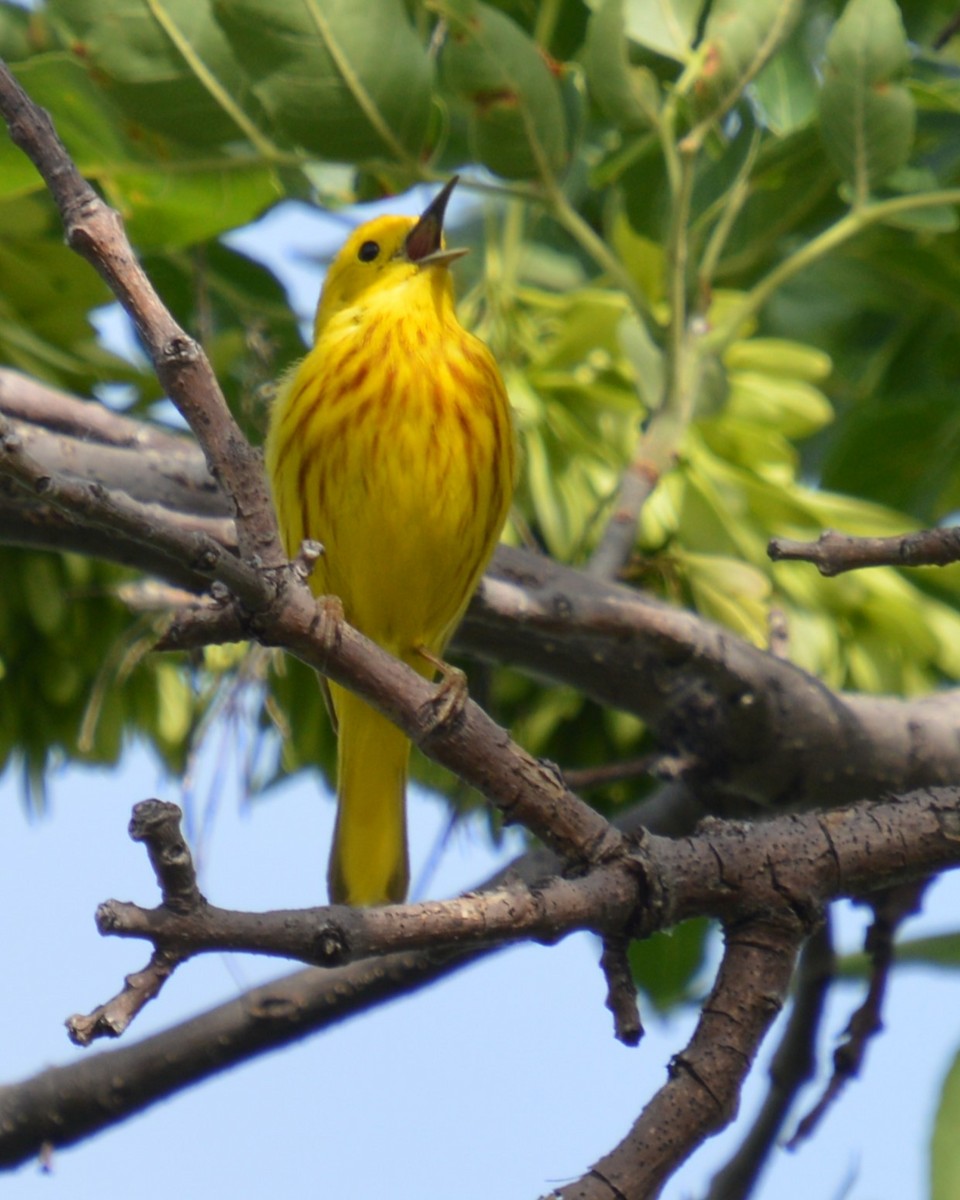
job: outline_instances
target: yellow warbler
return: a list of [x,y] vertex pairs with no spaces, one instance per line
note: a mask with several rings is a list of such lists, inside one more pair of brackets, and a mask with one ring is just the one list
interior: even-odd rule
[[[386,215],[366,223],[351,234],[329,270],[316,313],[314,347],[285,380],[272,410],[265,457],[287,554],[295,555],[304,539],[318,540],[325,548],[310,580],[314,593],[339,596],[348,622],[429,679],[488,562],[511,503],[514,474],[514,444],[509,406],[501,376],[489,349],[457,322],[449,265],[465,251],[444,249],[441,225],[455,177],[419,218]],[[395,726],[347,690],[331,684],[330,691],[338,732],[338,813],[328,877],[334,902],[368,905],[403,900],[409,880],[404,793],[411,744]]]

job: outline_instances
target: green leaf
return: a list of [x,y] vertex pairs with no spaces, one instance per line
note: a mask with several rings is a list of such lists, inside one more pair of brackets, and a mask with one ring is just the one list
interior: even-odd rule
[[749,82],[759,73],[790,34],[803,8],[799,0],[752,0],[748,5],[739,0],[714,0],[706,24],[700,51],[703,55],[703,64],[694,86],[694,93],[700,109],[708,112],[715,108],[726,109]]
[[915,104],[908,90],[899,82],[909,62],[908,45],[899,10],[893,0],[850,0],[828,40],[824,82],[820,98],[820,129],[825,148],[846,182],[852,187],[855,203],[863,204],[881,182],[905,164],[912,150],[915,127]]
[[[60,137],[85,174],[96,175],[107,166],[112,167],[133,158],[130,145],[121,133],[119,115],[97,86],[91,80],[85,67],[65,52],[58,51],[32,58],[16,67],[15,72],[20,83],[35,101],[50,112]],[[42,186],[39,177],[35,176],[38,187]]]
[[729,371],[756,371],[811,383],[824,382],[833,370],[830,356],[812,346],[779,338],[754,337],[733,342],[724,355],[724,364]]
[[778,136],[783,137],[808,124],[815,115],[817,106],[817,86],[813,65],[804,45],[795,34],[760,72],[753,85],[752,92],[763,114],[763,124]]
[[628,313],[623,316],[618,329],[621,344],[634,369],[638,396],[648,412],[656,411],[663,403],[665,368],[663,352],[654,342],[647,328],[634,313]]
[[18,62],[47,47],[43,44],[46,40],[47,29],[41,18],[21,6],[4,3],[0,8],[0,56],[8,63]]
[[624,9],[627,35],[632,41],[649,50],[682,63],[689,59],[701,12],[704,6],[704,0],[626,0]]
[[711,922],[704,918],[687,921],[668,932],[660,932],[640,942],[631,943],[628,954],[634,980],[660,1013],[664,1013],[682,1003],[697,999],[696,985],[705,961],[707,941],[713,927]]
[[733,416],[761,426],[767,426],[790,438],[808,437],[830,423],[833,418],[832,406],[820,390],[803,381],[785,376],[781,377],[756,371],[736,371],[730,373],[727,411]]
[[511,18],[478,0],[433,0],[431,7],[447,20],[448,32],[439,61],[443,85],[465,106],[472,144],[477,159],[495,173],[506,178],[527,178],[559,173],[568,160],[568,130],[560,84],[534,41]]
[[111,379],[140,380],[141,374],[97,343],[88,310],[111,301],[108,288],[90,266],[65,246],[59,219],[44,195],[0,203],[0,360],[44,379],[86,393],[98,382]]
[[103,183],[109,199],[125,215],[129,236],[142,251],[191,245],[247,224],[281,198],[281,188],[274,173],[256,164],[223,162],[217,169],[193,171],[188,160],[180,163],[181,171],[150,169],[138,172],[134,169],[119,171]]
[[582,59],[591,95],[605,116],[618,127],[628,131],[649,129],[658,122],[660,101],[658,80],[648,68],[630,66],[625,36],[624,0],[604,0],[590,18],[582,54]]
[[899,397],[886,395],[858,406],[847,416],[831,443],[824,468],[824,482],[827,487],[848,492],[917,513],[925,521],[937,518],[941,492],[953,482],[960,446],[960,417],[950,395],[940,389],[921,394],[907,392]]
[[39,190],[42,186],[42,181],[36,169],[27,157],[12,141],[4,131],[0,136],[0,200],[26,195]]
[[[17,67],[17,76],[33,98],[51,112],[59,134],[84,174],[100,183],[109,200],[125,217],[132,240],[142,249],[190,244],[249,222],[281,196],[275,173],[260,163],[227,150],[218,158],[170,144],[146,143],[129,136],[111,98],[96,83],[82,64],[61,51],[33,58]],[[33,186],[40,187],[39,177],[33,171]]]
[[698,612],[725,625],[756,645],[765,647],[768,637],[768,614],[771,592],[770,579],[758,569],[740,560],[715,554],[696,554],[685,552],[676,556],[681,564]]
[[[895,946],[895,961],[899,964],[908,964],[952,970],[960,969],[960,931],[898,941]],[[846,978],[868,978],[873,968],[870,957],[862,952],[845,956],[838,962],[837,973]]]
[[[929,206],[893,215],[886,220],[885,224],[900,228],[926,233],[950,233],[960,227],[960,216],[955,205],[944,204],[936,206]],[[886,180],[886,190],[902,195],[920,195],[938,190],[939,184],[936,174],[928,168],[905,166]]]
[[960,1193],[960,1140],[957,1136],[957,1131],[960,1126],[960,1051],[958,1051],[947,1073],[942,1086],[932,1133],[930,1155],[930,1200],[954,1200]]
[[181,143],[207,147],[243,137],[248,131],[246,120],[262,121],[262,111],[250,95],[243,72],[232,49],[214,17],[210,0],[49,0],[48,11],[52,22],[62,31],[73,55],[123,113],[125,120]]
[[422,148],[429,123],[433,74],[431,60],[410,23],[402,0],[379,0],[375,10],[354,0],[304,0],[299,4],[278,5],[275,0],[214,0],[213,10],[249,80],[256,99],[269,114],[279,137],[322,157],[354,163],[384,158],[412,165]]

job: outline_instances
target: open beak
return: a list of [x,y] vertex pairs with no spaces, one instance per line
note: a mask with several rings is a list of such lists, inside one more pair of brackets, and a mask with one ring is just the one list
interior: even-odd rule
[[443,249],[443,222],[446,206],[459,177],[454,175],[428,206],[407,236],[404,245],[406,256],[410,261],[420,266],[433,265],[445,266],[469,252],[466,248]]

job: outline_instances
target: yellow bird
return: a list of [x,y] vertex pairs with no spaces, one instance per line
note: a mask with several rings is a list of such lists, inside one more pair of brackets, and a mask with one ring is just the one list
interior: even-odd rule
[[[497,542],[511,502],[515,470],[514,438],[508,401],[501,375],[488,348],[457,321],[449,265],[466,251],[444,248],[442,217],[457,178],[452,179],[419,218],[386,215],[364,224],[351,234],[328,272],[317,310],[312,351],[285,377],[272,411],[266,446],[266,461],[286,552],[293,558],[306,538],[325,547],[310,580],[313,593],[338,595],[349,623],[429,679],[464,611]],[[409,880],[405,804],[410,741],[389,721],[343,687],[329,685],[338,733],[338,811],[328,876],[332,901],[362,906],[403,900]]]

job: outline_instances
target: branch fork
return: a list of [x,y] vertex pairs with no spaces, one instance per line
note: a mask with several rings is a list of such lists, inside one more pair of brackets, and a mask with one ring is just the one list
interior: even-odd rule
[[626,962],[627,935],[638,926],[638,864],[605,863],[577,879],[551,878],[534,887],[521,882],[444,901],[399,905],[365,911],[342,906],[269,913],[241,913],[219,909],[208,903],[198,886],[194,864],[180,827],[182,813],[177,805],[154,799],[137,803],[129,827],[131,839],[144,843],[161,892],[161,904],[153,910],[111,899],[97,909],[97,925],[101,935],[148,939],[155,947],[147,968],[126,978],[123,992],[85,1017],[75,1016],[68,1022],[72,1039],[84,1045],[101,1036],[118,1036],[147,1002],[156,996],[175,967],[193,955],[213,950],[238,951],[297,958],[306,963],[327,968],[403,950],[444,951],[487,948],[526,939],[553,943],[574,930],[592,930],[605,938],[606,951],[601,965],[608,980],[617,1033],[627,1044],[637,1044],[641,1031],[635,992]]

